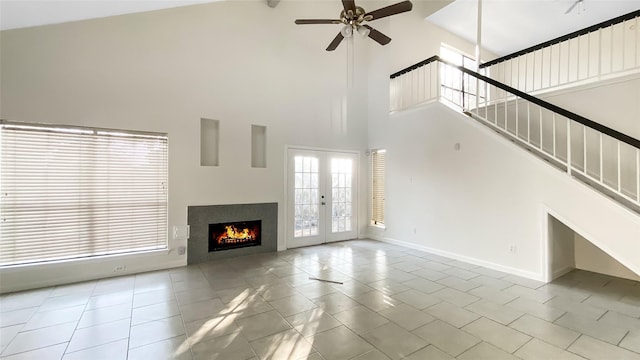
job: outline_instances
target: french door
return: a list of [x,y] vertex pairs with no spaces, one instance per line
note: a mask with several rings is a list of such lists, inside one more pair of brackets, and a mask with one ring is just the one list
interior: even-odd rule
[[288,149],[288,159],[287,170],[288,176],[287,189],[288,193],[287,248],[315,245],[335,241],[357,238],[357,166],[358,156],[354,153],[349,153],[294,149]]

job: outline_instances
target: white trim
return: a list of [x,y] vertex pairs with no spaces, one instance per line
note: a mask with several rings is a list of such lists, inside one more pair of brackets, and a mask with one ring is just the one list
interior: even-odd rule
[[402,113],[403,114],[414,112],[420,110],[429,106],[436,103],[441,103],[440,98],[438,95],[437,97],[415,104],[411,105],[407,107],[394,110],[390,111],[389,114],[390,117],[396,114]]
[[545,96],[551,96],[562,95],[604,86],[632,81],[640,77],[640,68],[634,68],[636,69],[625,70],[618,72],[601,75],[559,85],[556,85],[528,92],[530,95],[541,98]]
[[287,153],[290,149],[297,150],[318,151],[327,152],[331,152],[346,153],[360,155],[360,151],[356,150],[346,150],[326,148],[309,146],[293,145],[285,145],[285,157]]
[[549,235],[550,228],[549,227],[549,214],[548,210],[546,206],[542,205],[542,218],[540,222],[540,231],[541,237],[540,242],[540,267],[544,281],[548,282],[552,281],[553,277],[551,266],[552,266],[552,262],[550,258],[551,238]]
[[542,273],[533,272],[506,266],[488,261],[437,249],[425,246],[404,241],[402,241],[386,237],[380,237],[372,234],[370,238],[383,242],[389,243],[437,255],[442,256],[472,264],[515,275],[538,281],[545,281]]

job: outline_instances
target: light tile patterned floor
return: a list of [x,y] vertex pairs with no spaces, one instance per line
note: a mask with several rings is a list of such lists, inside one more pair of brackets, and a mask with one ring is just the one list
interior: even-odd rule
[[[91,359],[224,359],[486,359],[640,359],[640,283],[577,270],[549,284],[545,284],[435,255],[375,241],[359,240],[232,259],[161,271],[15,293],[0,296],[0,359]],[[309,280],[310,276],[342,281],[342,285]]]

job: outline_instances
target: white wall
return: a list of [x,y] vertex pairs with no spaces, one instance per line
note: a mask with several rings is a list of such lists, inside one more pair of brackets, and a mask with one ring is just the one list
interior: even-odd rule
[[[416,13],[411,13],[401,19],[394,17],[390,18],[390,29],[395,35],[392,42],[387,46],[391,54],[389,59],[390,71],[388,75],[426,59],[434,55],[439,55],[441,43],[444,43],[470,56],[475,57],[475,44],[467,41],[423,19]],[[484,61],[495,58],[496,54],[483,50],[481,56]]]
[[[370,128],[371,135],[380,146],[387,149],[386,231],[371,230],[372,236],[385,240],[397,242],[482,265],[536,279],[546,280],[550,277],[547,261],[547,218],[549,213],[611,255],[633,271],[640,272],[640,257],[637,251],[640,238],[640,217],[511,143],[486,127],[438,103],[395,114],[375,128]],[[455,143],[462,144],[459,152],[454,149]],[[515,253],[509,253],[510,246],[515,246]]]
[[549,215],[547,225],[548,223],[549,244],[548,249],[550,254],[549,258],[551,263],[549,267],[550,269],[551,278],[554,279],[567,273],[575,268],[575,232],[552,216]]
[[576,268],[585,270],[638,281],[640,281],[640,275],[634,273],[580,235],[576,233],[574,237],[575,239],[575,266]]
[[[355,39],[354,86],[346,91],[347,65],[346,43],[331,53],[324,50],[339,29],[334,26],[295,26],[294,18],[336,17],[340,5],[333,2],[281,2],[276,9],[269,8],[263,1],[229,1],[56,25],[1,32],[1,118],[19,121],[52,123],[164,132],[169,134],[169,226],[186,224],[187,206],[213,204],[279,202],[278,248],[285,249],[284,148],[289,145],[364,151],[367,147],[367,84],[363,62],[369,40]],[[0,292],[113,275],[114,265],[125,264],[129,273],[184,265],[187,258],[172,251],[144,256],[126,256],[93,261],[79,261],[47,266],[33,266],[1,270]],[[220,120],[220,167],[200,167],[200,121],[202,117]],[[267,126],[267,169],[250,169],[250,148],[241,144],[250,142],[251,124]],[[366,223],[367,176],[361,176],[362,186],[360,225],[362,233]],[[335,118],[333,109],[345,95],[348,99],[347,118]],[[169,239],[170,250],[185,244],[185,240]],[[362,173],[366,173],[366,161],[362,161]]]
[[539,97],[553,104],[564,108],[640,140],[640,122],[638,118],[640,111],[640,74],[637,75],[629,76],[606,82],[587,85],[559,91],[540,94]]

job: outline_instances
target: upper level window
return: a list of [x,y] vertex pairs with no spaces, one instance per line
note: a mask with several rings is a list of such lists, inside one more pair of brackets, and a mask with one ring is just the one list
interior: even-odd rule
[[167,187],[168,169],[167,136],[162,134],[48,125],[2,122],[0,126],[0,266],[7,266],[155,250],[167,248]]
[[[441,80],[441,96],[452,103],[461,107],[465,110],[475,106],[476,83],[475,79],[455,68],[447,65],[443,65],[440,72]],[[474,59],[465,55],[461,52],[449,46],[442,45],[440,49],[440,57],[445,60],[458,66],[462,66],[473,71],[477,71],[477,64]]]

